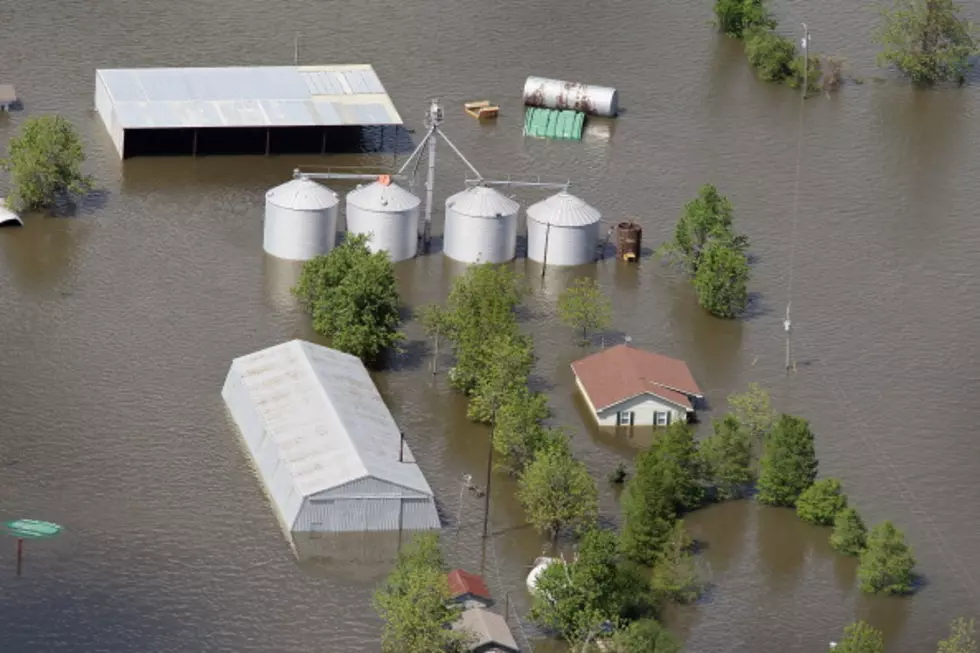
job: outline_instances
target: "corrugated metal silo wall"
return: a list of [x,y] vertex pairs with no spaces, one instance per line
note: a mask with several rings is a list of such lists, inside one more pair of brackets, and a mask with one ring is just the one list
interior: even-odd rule
[[455,260],[468,263],[503,263],[514,259],[516,254],[517,227],[518,217],[517,213],[496,218],[485,218],[468,216],[458,213],[447,205],[444,234],[444,254]]
[[353,205],[348,200],[346,212],[347,232],[354,234],[372,234],[369,246],[372,251],[388,251],[392,261],[396,262],[412,258],[416,255],[418,240],[419,208],[398,212],[382,212],[363,209]]
[[317,211],[295,210],[279,206],[267,200],[265,208],[265,217],[263,246],[266,252],[273,256],[283,259],[305,261],[333,250],[335,242],[338,209],[336,205],[327,209]]
[[[594,262],[600,231],[600,223],[571,227],[559,227],[552,225],[549,231],[546,224],[529,219],[527,223],[528,239],[528,259],[557,266],[575,266]],[[547,257],[546,262],[544,256],[546,241],[547,243]]]

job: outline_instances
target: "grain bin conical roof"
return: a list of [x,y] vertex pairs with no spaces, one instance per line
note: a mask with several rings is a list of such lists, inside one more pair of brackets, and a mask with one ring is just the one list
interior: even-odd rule
[[601,220],[601,213],[581,199],[564,190],[532,205],[526,211],[528,218],[540,223],[563,227],[575,227],[584,226],[596,223]]
[[272,204],[283,208],[306,211],[316,211],[328,209],[337,206],[339,202],[338,196],[330,189],[314,181],[304,178],[297,178],[269,190],[266,194],[266,200]]
[[494,189],[484,186],[472,186],[448,198],[446,202],[446,206],[453,209],[456,213],[467,216],[492,218],[501,215],[507,216],[516,214],[519,210],[519,203],[503,195]]
[[393,182],[385,183],[376,181],[366,185],[357,187],[347,195],[347,202],[351,205],[364,210],[382,212],[398,212],[412,210],[421,204],[422,200]]

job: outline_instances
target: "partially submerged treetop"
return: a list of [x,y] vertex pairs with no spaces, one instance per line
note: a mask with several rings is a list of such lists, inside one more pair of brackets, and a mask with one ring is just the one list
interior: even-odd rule
[[86,192],[91,186],[91,180],[81,172],[81,165],[85,158],[80,137],[71,122],[59,115],[43,115],[26,119],[17,136],[10,140],[7,157],[2,161],[3,168],[11,174],[12,190],[7,202],[9,207],[18,211],[39,209],[52,206],[59,200]]
[[914,82],[920,84],[931,84],[949,81],[963,82],[969,65],[969,58],[978,53],[976,34],[971,23],[958,15],[959,7],[951,0],[896,0],[893,9],[883,11],[883,22],[875,33],[875,39],[884,49],[878,56],[879,65],[892,65]]

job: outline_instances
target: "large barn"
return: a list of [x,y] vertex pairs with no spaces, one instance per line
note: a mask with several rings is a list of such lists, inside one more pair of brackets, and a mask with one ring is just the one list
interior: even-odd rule
[[361,361],[354,356],[297,339],[234,359],[221,392],[285,531],[292,532],[341,533],[437,529],[441,527],[433,493],[402,438],[397,426]]
[[[95,107],[106,128],[120,158],[155,155],[258,154],[318,154],[361,150],[365,130],[394,126],[396,139],[402,120],[371,65],[366,64],[329,66],[281,66],[253,67],[98,69],[95,82]],[[385,135],[379,132],[373,140],[383,145]]]

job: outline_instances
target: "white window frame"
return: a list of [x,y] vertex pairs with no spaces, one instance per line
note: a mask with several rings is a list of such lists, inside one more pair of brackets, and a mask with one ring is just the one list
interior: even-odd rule
[[632,426],[634,421],[634,415],[632,411],[621,411],[617,413],[617,426]]
[[670,419],[670,415],[669,411],[655,411],[654,415],[655,419],[655,424],[658,426],[665,426],[669,425]]

